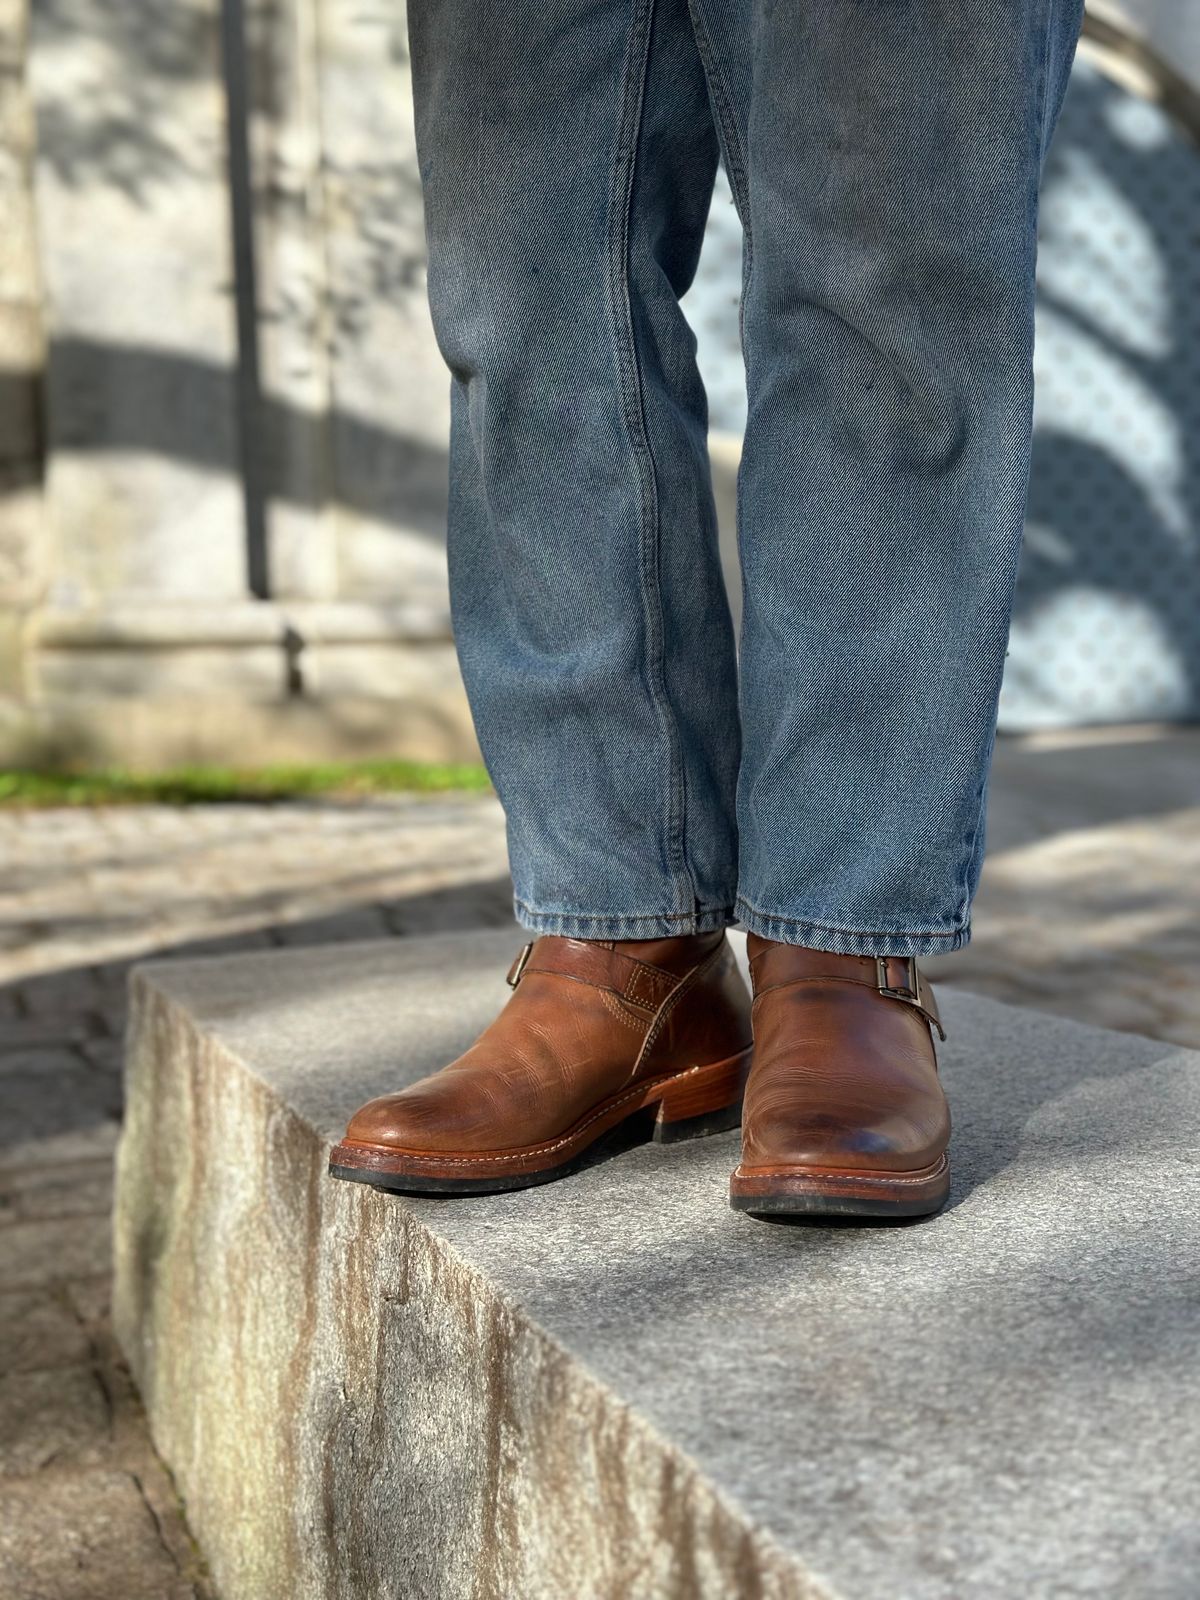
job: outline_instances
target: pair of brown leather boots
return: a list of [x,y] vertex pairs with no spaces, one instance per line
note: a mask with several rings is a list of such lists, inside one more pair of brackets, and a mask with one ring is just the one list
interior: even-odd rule
[[753,1002],[724,932],[654,940],[605,942],[544,935],[522,949],[507,978],[514,992],[497,1018],[459,1060],[402,1091],[371,1101],[357,1112],[329,1164],[334,1176],[406,1192],[465,1194],[520,1188],[561,1177],[595,1156],[604,1143],[639,1132],[629,1119],[649,1120],[651,1136],[665,1143],[743,1126],[742,1157],[731,1178],[731,1203],[744,1212],[895,1217],[929,1214],[942,1206],[948,1191],[949,1114],[937,1069],[932,1030],[944,1037],[933,996],[911,958],[832,954],[748,935]]

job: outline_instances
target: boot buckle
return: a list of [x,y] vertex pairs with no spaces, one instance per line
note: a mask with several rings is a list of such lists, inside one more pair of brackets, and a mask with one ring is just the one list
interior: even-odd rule
[[[935,1027],[942,1041],[947,1038],[932,991],[925,986],[915,957],[877,956],[875,960],[876,966],[876,988],[880,994],[913,1006]],[[890,982],[889,962],[905,962],[906,978],[903,988]]]
[[506,977],[506,981],[511,988],[515,989],[519,982],[532,953],[533,947],[533,941],[524,945],[513,962]]

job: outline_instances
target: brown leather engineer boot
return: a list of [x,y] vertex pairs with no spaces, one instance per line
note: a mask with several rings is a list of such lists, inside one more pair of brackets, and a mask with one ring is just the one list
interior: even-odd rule
[[731,1205],[752,1213],[901,1217],[934,1213],[945,1201],[949,1188],[949,1111],[938,1075],[932,1030],[945,1037],[932,993],[912,958],[841,956],[748,935],[748,950],[754,993],[754,1062],[744,1101],[742,1158],[731,1179]]
[[562,1177],[580,1163],[600,1138],[639,1112],[653,1119],[652,1138],[666,1142],[736,1127],[751,1053],[750,997],[724,932],[644,941],[589,941],[546,935],[523,947],[507,977],[514,991],[501,1013],[464,1055],[430,1077],[361,1107],[330,1157],[332,1175],[399,1191],[465,1194],[520,1188]]

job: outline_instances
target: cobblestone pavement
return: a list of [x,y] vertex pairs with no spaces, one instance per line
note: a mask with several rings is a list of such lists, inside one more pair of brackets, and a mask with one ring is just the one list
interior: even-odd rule
[[[0,813],[0,1595],[21,1600],[205,1600],[209,1592],[170,1479],[157,1460],[108,1324],[110,1166],[118,1128],[124,983],[132,959],[419,933],[511,921],[501,814],[492,798],[397,797],[352,803]],[[1200,1046],[1200,916],[1200,731],[1147,732],[1000,744],[993,778],[989,854],[971,948],[928,965],[939,979],[1097,1023]]]

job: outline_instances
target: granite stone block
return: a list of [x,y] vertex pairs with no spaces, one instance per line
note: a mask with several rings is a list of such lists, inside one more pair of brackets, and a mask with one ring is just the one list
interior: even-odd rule
[[457,1052],[502,1002],[514,935],[489,932],[143,967],[136,977],[116,1214],[115,1325],[220,1593],[246,1600],[270,1597],[624,1596],[634,1600],[844,1596],[844,1600],[989,1600],[992,1596],[1192,1600],[1200,1540],[1198,1055],[946,990],[943,1066],[956,1118],[953,1196],[940,1217],[911,1226],[766,1225],[730,1211],[725,1191],[737,1135],[673,1147],[641,1146],[545,1189],[459,1200],[399,1199],[327,1179],[327,1146],[362,1099],[416,1077]]

